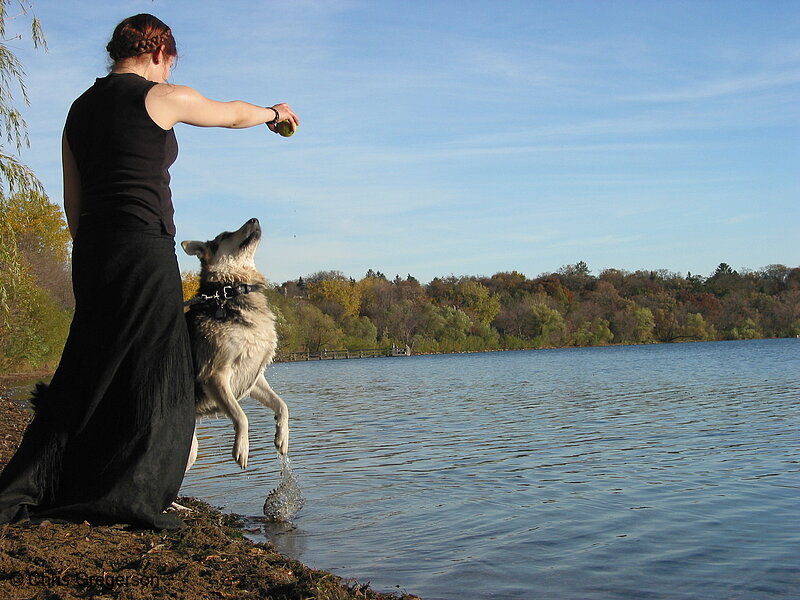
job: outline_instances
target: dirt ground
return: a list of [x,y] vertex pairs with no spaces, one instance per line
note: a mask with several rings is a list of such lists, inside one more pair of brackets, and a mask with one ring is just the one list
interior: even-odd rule
[[[207,599],[338,600],[342,599],[419,600],[417,596],[380,594],[357,582],[340,578],[330,573],[309,568],[276,552],[271,544],[254,543],[244,537],[238,516],[222,513],[199,499],[183,497],[177,501],[194,510],[183,518],[188,528],[175,532],[132,531],[120,526],[92,526],[88,524],[21,523],[0,525],[0,598],[11,600],[138,599],[203,600]],[[0,469],[15,451],[31,414],[21,409],[18,403],[0,397]]]

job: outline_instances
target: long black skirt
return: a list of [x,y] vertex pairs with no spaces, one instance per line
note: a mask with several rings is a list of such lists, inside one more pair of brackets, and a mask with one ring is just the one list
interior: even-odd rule
[[73,282],[76,310],[62,358],[50,385],[33,400],[37,411],[17,451],[0,476],[0,522],[13,522],[28,518],[45,518],[96,524],[123,524],[152,529],[175,529],[183,524],[175,514],[163,512],[175,500],[183,478],[195,424],[192,357],[182,306],[182,290],[173,237],[163,232],[161,223],[147,224],[133,216],[118,214],[110,218],[83,217],[73,247]]

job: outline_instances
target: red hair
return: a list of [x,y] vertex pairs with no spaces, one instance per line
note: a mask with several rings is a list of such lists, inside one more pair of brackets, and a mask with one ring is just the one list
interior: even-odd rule
[[175,40],[168,26],[156,17],[149,14],[143,13],[125,19],[116,26],[111,39],[106,48],[112,60],[116,62],[123,59],[153,52],[163,45],[165,53],[170,56],[176,56],[177,52]]

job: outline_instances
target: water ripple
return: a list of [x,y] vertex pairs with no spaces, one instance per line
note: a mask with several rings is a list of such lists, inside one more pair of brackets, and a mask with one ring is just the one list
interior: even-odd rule
[[[270,366],[266,375],[291,408],[293,473],[308,502],[289,528],[264,527],[255,538],[269,537],[279,548],[317,567],[371,581],[373,586],[391,592],[397,585],[428,598],[792,598],[800,585],[800,515],[797,500],[800,477],[800,341],[772,340],[760,342],[705,343],[359,360]],[[230,458],[233,431],[226,419],[204,421],[199,428],[200,457],[185,481],[183,493],[197,494],[238,513],[255,515],[280,478],[272,442],[274,420],[263,408],[248,400],[242,403],[251,420],[251,461],[243,473]]]

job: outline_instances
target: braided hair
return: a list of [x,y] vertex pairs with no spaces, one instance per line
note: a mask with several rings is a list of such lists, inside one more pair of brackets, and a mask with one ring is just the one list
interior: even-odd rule
[[163,45],[165,53],[170,56],[177,56],[177,51],[175,41],[168,26],[156,17],[149,14],[143,13],[125,19],[116,26],[111,39],[106,48],[112,60],[116,62],[123,59],[153,52]]

